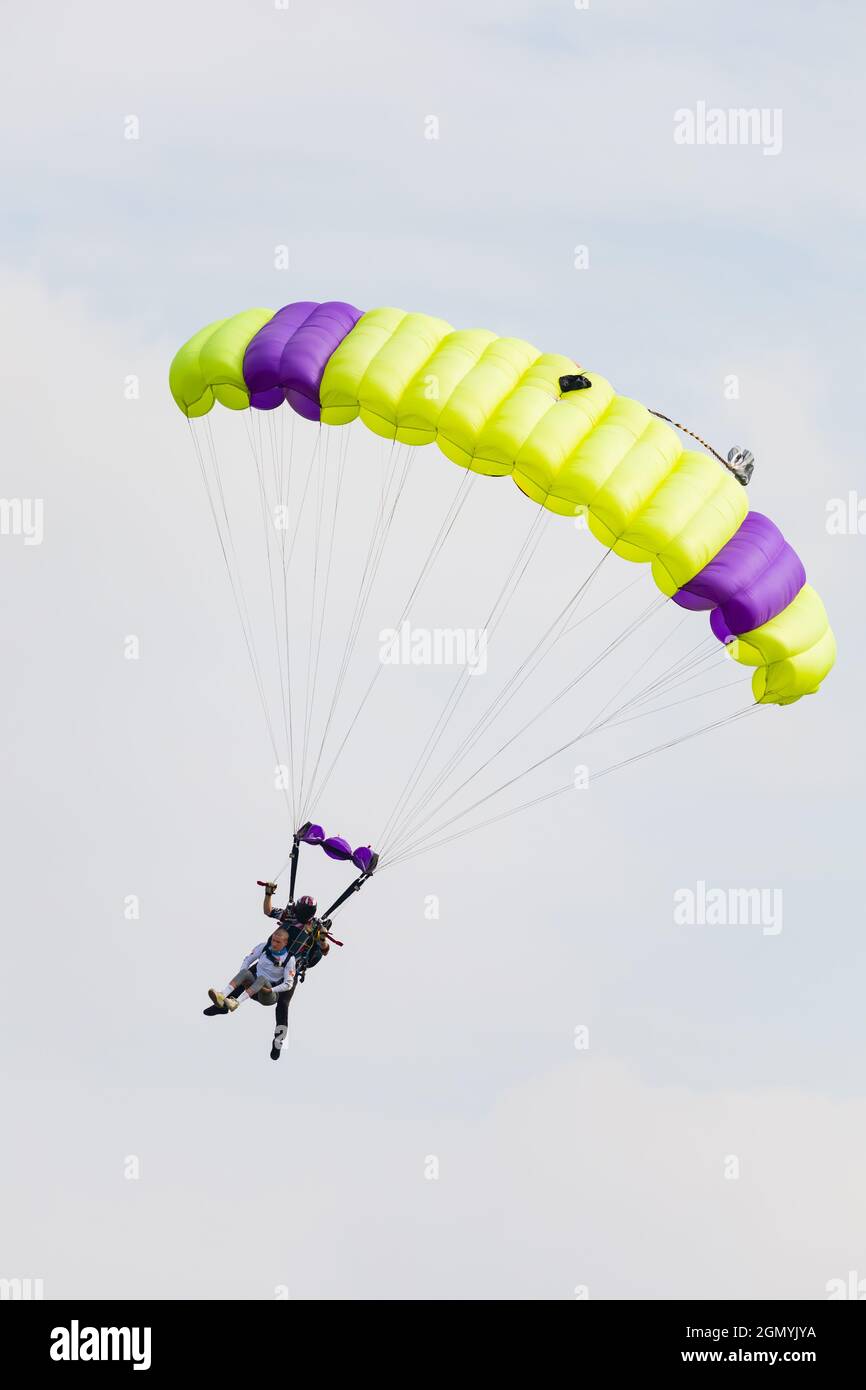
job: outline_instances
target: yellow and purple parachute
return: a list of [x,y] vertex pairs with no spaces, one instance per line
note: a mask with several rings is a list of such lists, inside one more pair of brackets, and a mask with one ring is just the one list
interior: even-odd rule
[[269,411],[285,403],[306,419],[337,427],[359,418],[375,434],[410,446],[434,443],[447,458],[474,473],[508,475],[531,500],[565,517],[585,513],[590,530],[605,547],[627,560],[648,563],[659,590],[684,609],[709,610],[712,630],[737,661],[755,667],[752,686],[756,703],[788,704],[816,691],[834,663],[835,644],[822,600],[808,583],[802,562],[769,518],[749,511],[744,486],[710,454],[685,447],[675,429],[638,402],[618,394],[606,379],[563,355],[540,352],[528,342],[479,329],[457,330],[439,318],[387,307],[364,312],[344,302],[297,302],[278,310],[254,309],[209,324],[182,346],[170,368],[170,387],[176,403],[190,419],[207,414],[217,401],[229,409]]

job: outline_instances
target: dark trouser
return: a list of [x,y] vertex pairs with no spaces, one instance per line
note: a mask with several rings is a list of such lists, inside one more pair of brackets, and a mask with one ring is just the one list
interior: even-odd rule
[[290,990],[281,993],[277,995],[276,1016],[276,1025],[285,1027],[287,1023],[289,1007],[297,985],[297,978]]
[[289,1007],[297,985],[297,977],[290,990],[280,993],[277,997],[274,1038],[277,1045],[280,1049],[287,1035],[287,1024]]

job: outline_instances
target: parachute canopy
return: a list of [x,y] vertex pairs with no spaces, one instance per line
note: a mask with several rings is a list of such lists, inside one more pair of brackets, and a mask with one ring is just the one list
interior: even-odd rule
[[[676,431],[638,402],[616,394],[608,380],[560,354],[541,353],[528,342],[479,329],[457,330],[441,319],[388,307],[364,312],[344,302],[297,302],[279,310],[253,309],[207,325],[179,350],[170,368],[170,387],[178,407],[190,418],[206,415],[217,401],[229,409],[271,410],[285,403],[305,418],[338,427],[359,418],[377,435],[411,445],[435,443],[448,460],[491,477],[508,474],[531,500],[562,516],[586,515],[589,528],[601,543],[627,560],[649,564],[657,587],[684,609],[709,610],[712,630],[738,662],[756,667],[751,685],[756,702],[786,704],[816,691],[835,661],[835,642],[821,598],[807,582],[803,564],[771,520],[749,510],[744,488],[707,453],[686,449]],[[580,370],[587,388],[563,391],[559,379]]]

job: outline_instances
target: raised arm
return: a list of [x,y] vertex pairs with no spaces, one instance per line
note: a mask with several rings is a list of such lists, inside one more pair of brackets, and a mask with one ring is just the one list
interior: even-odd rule
[[278,885],[269,882],[265,884],[265,891],[263,903],[263,909],[264,915],[270,917],[272,910],[272,899]]

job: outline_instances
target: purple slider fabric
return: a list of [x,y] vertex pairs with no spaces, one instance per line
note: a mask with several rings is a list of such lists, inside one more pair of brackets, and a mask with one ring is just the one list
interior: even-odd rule
[[325,303],[297,302],[281,308],[251,340],[244,355],[243,376],[250,393],[250,406],[264,410],[274,409],[286,400],[296,412],[308,419],[318,421],[321,415],[319,390],[329,358],[362,316],[362,311],[347,303],[335,301]]
[[311,823],[299,837],[300,842],[321,847],[330,858],[337,860],[351,860],[358,869],[364,872],[369,870],[374,854],[370,846],[363,846],[354,850],[346,839],[340,836],[326,837],[322,827]]
[[762,514],[754,512],[748,514],[735,534],[709,563],[673,597],[681,607],[694,610],[713,609],[710,620],[713,633],[723,642],[762,625],[786,608],[803,586],[806,579],[804,567],[796,553],[773,522]]
[[336,860],[348,860],[352,858],[352,847],[343,837],[335,836],[323,840],[322,847],[327,856]]
[[321,844],[325,840],[325,835],[323,827],[311,823],[299,837],[301,842],[313,845]]

